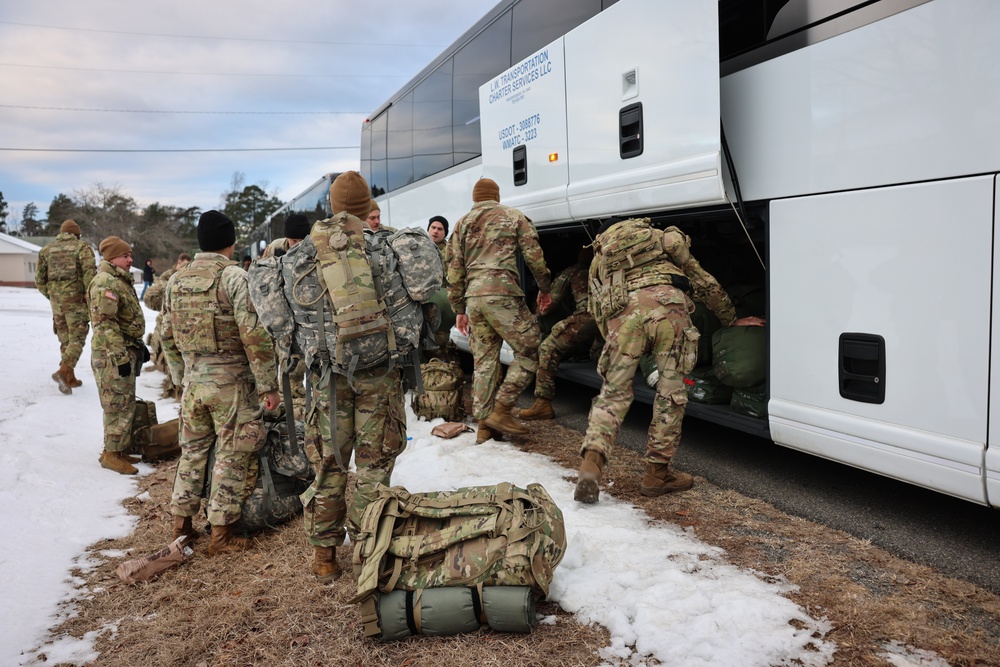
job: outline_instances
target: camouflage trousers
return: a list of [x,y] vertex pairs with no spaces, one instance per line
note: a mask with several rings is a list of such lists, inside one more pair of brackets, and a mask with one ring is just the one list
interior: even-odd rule
[[[307,455],[316,473],[313,483],[302,496],[305,528],[310,543],[317,546],[338,546],[343,545],[347,529],[356,536],[363,511],[377,496],[378,484],[389,485],[396,458],[405,448],[405,417],[403,391],[399,371],[395,368],[387,372],[385,366],[355,373],[353,389],[345,376],[328,373],[324,376],[314,369],[310,369],[310,380],[314,401],[305,423],[305,440]],[[334,447],[338,448],[343,466],[347,469],[353,452],[357,470],[355,485],[349,512],[346,503],[347,472],[339,469]],[[336,432],[331,435],[330,418],[330,385],[332,377],[335,394]]]
[[[128,451],[132,444],[132,427],[135,411],[135,394],[136,380],[134,372],[127,377],[120,377],[117,366],[99,351],[92,349],[91,362],[103,413],[104,449],[110,452]],[[130,351],[131,363],[135,366],[135,355]]]
[[632,291],[624,311],[607,321],[608,337],[598,364],[598,371],[603,380],[601,391],[592,403],[587,430],[581,450],[592,449],[603,453],[609,459],[623,420],[633,399],[633,384],[640,357],[649,352],[655,356],[659,374],[644,460],[650,463],[670,463],[680,441],[681,425],[688,397],[683,378],[696,364],[699,333],[691,323],[689,313],[693,305],[683,292],[669,285],[657,285]]
[[538,351],[539,360],[534,393],[536,397],[551,400],[555,394],[555,378],[561,360],[568,355],[588,352],[598,332],[597,326],[593,316],[588,312],[572,314],[552,327],[550,334],[541,344]]
[[61,300],[53,296],[50,303],[53,314],[53,330],[59,340],[60,346],[61,363],[67,365],[71,368],[75,368],[85,344],[89,329],[89,309],[82,297],[66,300]]
[[231,383],[195,382],[185,385],[181,401],[179,442],[182,452],[177,465],[170,506],[172,515],[193,516],[199,511],[204,493],[209,454],[214,451],[211,487],[208,491],[207,514],[211,525],[229,525],[240,519],[242,503],[253,490],[259,468],[257,453],[265,441],[266,429],[262,419],[263,412],[252,380]]
[[[471,331],[469,344],[474,358],[472,393],[473,399],[473,417],[480,421],[490,414],[496,401],[506,405],[513,405],[535,376],[538,365],[538,350],[540,339],[540,331],[536,316],[529,311],[522,298],[507,296],[467,297],[466,305]],[[498,387],[501,368],[500,357],[501,346],[505,340],[514,353],[514,360],[509,366],[503,383]]]

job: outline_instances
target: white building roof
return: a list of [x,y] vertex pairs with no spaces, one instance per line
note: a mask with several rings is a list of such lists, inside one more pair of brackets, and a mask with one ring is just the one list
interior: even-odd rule
[[40,248],[31,243],[4,233],[0,233],[0,254],[33,254],[37,255]]

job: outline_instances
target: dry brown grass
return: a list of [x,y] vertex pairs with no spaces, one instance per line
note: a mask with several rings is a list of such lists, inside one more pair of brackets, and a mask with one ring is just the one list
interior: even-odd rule
[[[129,549],[134,556],[153,552],[169,540],[171,530],[168,503],[174,463],[164,462],[155,473],[139,480],[152,497],[144,503],[132,498],[124,503],[139,519],[133,535],[92,545],[93,559],[102,563],[91,571],[74,573],[83,580],[75,606],[77,614],[53,630],[76,637],[116,624],[95,642],[100,656],[94,664],[106,667],[280,665],[312,666],[361,665],[491,667],[599,665],[598,650],[610,640],[603,628],[581,626],[551,603],[542,603],[539,612],[557,617],[554,625],[540,625],[532,635],[509,635],[486,630],[458,637],[418,638],[384,645],[362,639],[358,608],[348,603],[353,591],[349,575],[330,585],[319,585],[308,571],[311,555],[299,520],[259,538],[256,549],[245,555],[207,559],[207,537],[198,541],[194,558],[149,582],[128,587],[113,572],[120,559],[101,557],[100,550]],[[884,643],[893,640],[937,653],[951,665],[1000,665],[1000,599],[995,595],[901,559],[849,535],[783,513],[768,504],[700,481],[690,492],[654,500],[637,493],[643,464],[636,453],[619,448],[605,475],[614,495],[643,508],[652,518],[692,527],[702,541],[725,548],[732,564],[789,580],[800,587],[791,597],[816,617],[827,617],[835,627],[828,637],[838,645],[834,666],[889,665],[880,655]],[[551,422],[534,422],[531,436],[514,439],[515,446],[549,456],[571,470],[576,468],[578,433]],[[350,553],[339,549],[340,565],[350,572]]]

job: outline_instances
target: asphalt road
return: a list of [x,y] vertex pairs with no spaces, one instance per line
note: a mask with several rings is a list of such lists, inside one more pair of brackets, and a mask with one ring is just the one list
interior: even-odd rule
[[[780,509],[867,540],[898,556],[932,568],[945,575],[966,580],[1000,595],[1000,510],[991,509],[780,446],[768,440],[689,417],[685,420],[682,441],[675,463],[679,469],[701,476],[721,487],[767,501]],[[560,424],[584,432],[591,398],[596,394],[595,390],[560,379],[554,404]],[[618,442],[639,452],[644,451],[651,409],[647,404],[633,403]],[[531,397],[526,394],[518,404],[529,405]]]

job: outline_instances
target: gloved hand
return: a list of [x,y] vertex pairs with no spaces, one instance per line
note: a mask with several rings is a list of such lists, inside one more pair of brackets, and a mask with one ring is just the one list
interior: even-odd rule
[[132,367],[131,363],[126,362],[117,366],[119,376],[124,378],[130,376],[132,371]]
[[150,361],[151,357],[149,349],[146,345],[142,344],[141,346],[142,360],[142,364]]

